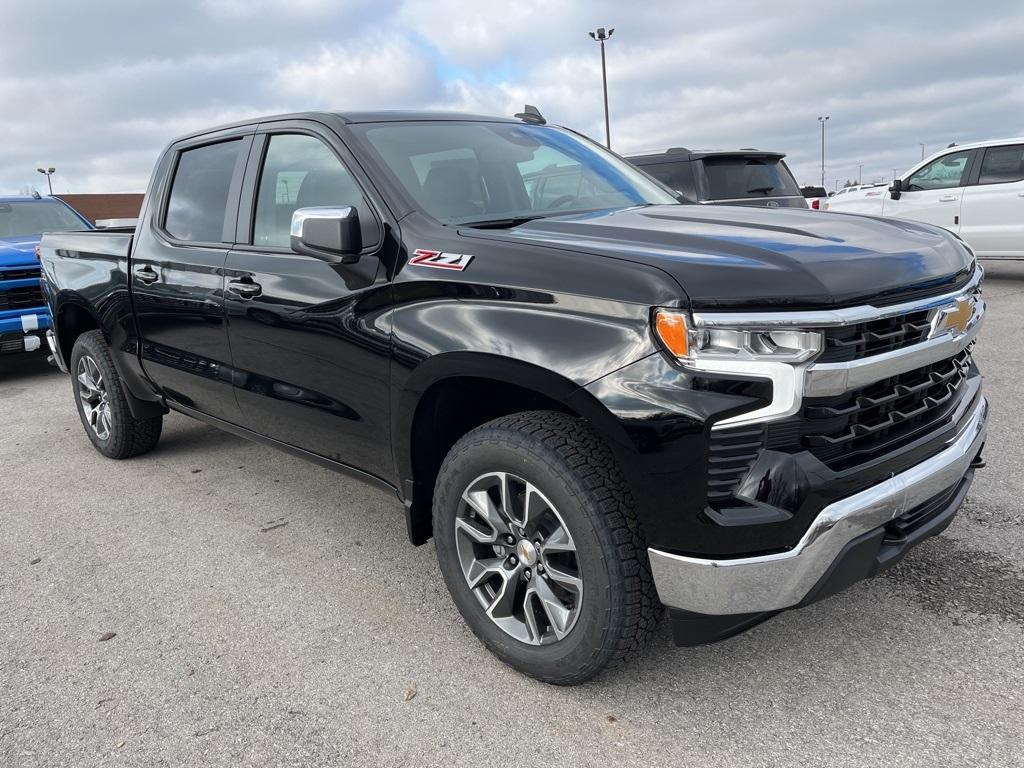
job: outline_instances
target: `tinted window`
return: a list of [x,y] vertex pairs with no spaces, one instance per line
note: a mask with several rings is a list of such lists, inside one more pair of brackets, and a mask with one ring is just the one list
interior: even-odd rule
[[1024,145],[1011,145],[1013,146],[991,147],[986,149],[983,159],[978,184],[984,184],[1008,183],[1024,180]]
[[616,208],[648,203],[675,203],[671,195],[627,163],[575,134],[554,127],[513,123],[427,122],[400,124],[369,124],[352,126],[410,196],[427,213],[445,224]]
[[239,139],[187,150],[181,153],[172,185],[164,228],[174,237],[185,241],[217,243],[222,241],[231,180],[242,144]]
[[63,204],[58,202],[41,200],[20,202],[0,203],[0,237],[11,237],[31,235],[39,235],[45,232],[64,231],[82,231],[88,228],[84,222]]
[[643,170],[672,189],[679,192],[687,199],[695,202],[697,200],[692,170],[689,161],[674,162],[640,165]]
[[912,190],[925,190],[947,188],[959,186],[965,170],[970,152],[964,151],[950,154],[937,159],[914,173],[908,180],[908,188]]
[[778,158],[715,157],[703,159],[703,164],[708,183],[708,199],[713,200],[741,199],[762,197],[801,196],[800,190],[785,164]]
[[288,247],[290,243],[290,227],[292,215],[298,208],[353,206],[359,212],[364,244],[373,244],[377,239],[375,222],[354,179],[342,163],[324,143],[315,137],[292,134],[270,136],[259,185],[254,230],[254,244],[275,247]]

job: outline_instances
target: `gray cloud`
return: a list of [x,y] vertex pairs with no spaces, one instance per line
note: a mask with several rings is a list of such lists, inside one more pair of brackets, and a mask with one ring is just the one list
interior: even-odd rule
[[150,4],[129,0],[55,0],[15,4],[5,11],[0,64],[0,195],[40,182],[37,165],[55,164],[57,191],[135,191],[143,188],[159,149],[175,134],[252,115],[309,108],[422,107],[467,109],[508,114],[530,101],[550,118],[603,139],[598,51],[585,32],[599,25],[617,27],[608,49],[613,145],[620,152],[679,145],[695,147],[755,146],[785,151],[800,181],[809,184],[820,177],[817,115],[830,114],[826,182],[855,177],[861,163],[865,179],[884,178],[918,160],[922,141],[931,152],[951,142],[1024,135],[1024,60],[1024,11],[1017,2],[989,2],[966,14],[963,3],[796,3],[723,2],[698,6],[676,2],[623,3],[606,1],[563,3],[430,0],[388,3],[365,0],[195,0]]

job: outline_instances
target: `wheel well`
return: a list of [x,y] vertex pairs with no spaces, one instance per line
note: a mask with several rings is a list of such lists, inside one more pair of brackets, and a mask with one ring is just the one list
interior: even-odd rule
[[93,330],[100,330],[100,325],[91,313],[79,306],[72,304],[61,310],[58,319],[57,330],[62,355],[65,362],[70,366],[71,352],[78,337],[84,333]]
[[438,382],[425,392],[418,404],[414,418],[411,439],[412,468],[414,475],[413,493],[407,493],[407,519],[410,538],[415,545],[424,544],[432,535],[432,501],[435,481],[444,458],[459,439],[474,428],[499,417],[524,411],[547,410],[578,416],[576,412],[560,401],[525,387],[501,381],[475,377],[456,377]]

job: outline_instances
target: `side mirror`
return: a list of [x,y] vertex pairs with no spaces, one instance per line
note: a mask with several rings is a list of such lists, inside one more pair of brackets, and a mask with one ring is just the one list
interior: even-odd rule
[[904,191],[903,181],[900,179],[894,179],[893,184],[888,188],[892,199],[896,200],[900,199],[902,191]]
[[299,208],[293,213],[290,232],[290,244],[293,251],[332,263],[354,263],[358,261],[362,245],[361,230],[357,210],[351,206],[341,207],[315,207]]

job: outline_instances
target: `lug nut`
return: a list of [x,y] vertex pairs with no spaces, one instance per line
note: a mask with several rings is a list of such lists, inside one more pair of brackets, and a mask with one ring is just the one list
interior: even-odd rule
[[523,574],[523,576],[525,580],[529,580],[532,576],[530,569],[526,569]]
[[514,555],[510,555],[508,559],[508,561],[511,566],[515,566],[518,562],[518,558]]
[[518,530],[520,535],[521,536],[525,537],[526,535],[525,528],[520,527]]
[[515,544],[515,538],[513,535],[509,534],[505,536],[505,542],[510,546]]
[[539,564],[538,563],[537,568],[538,573],[544,573],[545,569],[544,565],[543,564]]

